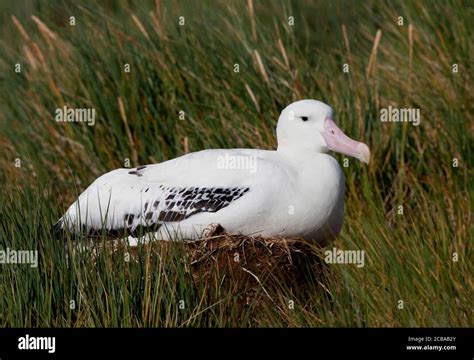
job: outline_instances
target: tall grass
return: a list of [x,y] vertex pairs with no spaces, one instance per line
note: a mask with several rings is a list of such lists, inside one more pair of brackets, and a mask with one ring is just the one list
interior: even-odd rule
[[[420,2],[309,2],[248,2],[218,2],[150,1],[132,5],[125,1],[110,3],[57,1],[18,7],[15,2],[1,4],[0,85],[1,198],[0,249],[39,249],[41,266],[3,265],[0,271],[0,324],[4,326],[472,326],[473,264],[472,236],[473,120],[473,34],[471,22],[474,10],[470,1]],[[368,168],[351,159],[345,171],[347,185],[345,226],[334,247],[366,250],[366,266],[334,265],[323,275],[314,274],[303,292],[297,283],[290,286],[267,273],[261,290],[242,308],[248,287],[224,288],[217,283],[203,283],[189,275],[186,246],[175,245],[158,257],[143,248],[131,262],[122,261],[127,249],[93,258],[88,254],[66,255],[64,244],[51,236],[50,227],[74,199],[94,178],[131,160],[131,166],[161,161],[204,148],[233,147],[276,148],[274,128],[281,108],[302,97],[325,101],[335,109],[336,120],[349,135],[370,145],[373,156]],[[421,125],[380,122],[379,109],[389,106],[420,108]],[[53,111],[64,106],[97,109],[96,125],[57,122]],[[230,275],[216,269],[216,279]],[[75,16],[76,26],[69,26],[70,16]],[[14,72],[16,63],[21,64],[21,73]],[[349,73],[343,72],[343,64],[349,64]],[[124,71],[125,64],[130,64],[130,74]],[[186,25],[178,25],[182,15]]]

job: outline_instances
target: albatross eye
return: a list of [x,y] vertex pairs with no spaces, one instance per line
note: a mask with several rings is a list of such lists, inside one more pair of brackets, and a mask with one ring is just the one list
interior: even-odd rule
[[308,117],[306,116],[301,116],[301,118],[303,121],[307,121],[308,119]]

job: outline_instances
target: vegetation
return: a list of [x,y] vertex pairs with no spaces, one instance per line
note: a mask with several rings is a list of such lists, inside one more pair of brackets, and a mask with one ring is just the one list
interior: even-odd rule
[[[39,267],[0,264],[0,326],[74,327],[99,326],[473,326],[472,299],[474,286],[472,210],[473,177],[473,4],[469,1],[257,1],[174,1],[101,1],[59,1],[21,3],[13,1],[1,2],[0,87],[0,249],[38,249]],[[249,147],[271,149],[276,147],[274,127],[280,111],[290,102],[304,98],[320,99],[335,108],[337,123],[352,137],[370,145],[373,159],[368,167],[352,159],[344,170],[346,177],[346,217],[342,233],[330,248],[365,250],[365,266],[316,264],[324,258],[324,250],[290,241],[286,254],[279,240],[272,246],[259,240],[217,236],[224,242],[218,256],[208,250],[210,239],[197,244],[157,244],[134,249],[129,262],[125,260],[131,250],[121,246],[112,249],[105,238],[97,242],[108,251],[74,253],[51,234],[51,227],[76,197],[99,175],[116,168],[157,162],[205,148]],[[421,124],[380,122],[380,109],[390,106],[421,109]],[[96,124],[55,122],[55,109],[64,107],[96,109]],[[281,263],[291,280],[282,281]],[[240,253],[239,267],[232,263],[235,252]],[[292,262],[303,253],[302,262]]]

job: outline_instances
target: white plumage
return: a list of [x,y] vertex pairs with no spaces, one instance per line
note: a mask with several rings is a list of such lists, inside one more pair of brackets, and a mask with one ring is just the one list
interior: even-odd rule
[[117,234],[128,235],[132,242],[145,233],[157,239],[197,239],[210,224],[220,224],[228,233],[284,237],[300,237],[323,244],[334,238],[340,231],[343,220],[344,177],[338,162],[325,152],[329,150],[339,151],[367,162],[370,154],[367,146],[349,139],[337,127],[332,120],[332,108],[318,101],[312,100],[303,100],[292,104],[283,110],[277,125],[278,149],[274,151],[251,149],[214,149],[192,153],[158,164],[142,166],[134,169],[118,169],[105,174],[94,181],[69,208],[59,222],[60,228],[75,231],[107,231]]

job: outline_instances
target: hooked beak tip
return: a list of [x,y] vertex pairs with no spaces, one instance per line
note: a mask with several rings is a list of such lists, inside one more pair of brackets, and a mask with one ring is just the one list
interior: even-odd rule
[[358,159],[367,164],[369,164],[371,155],[369,147],[365,144],[362,143],[357,146],[357,150],[360,155]]

